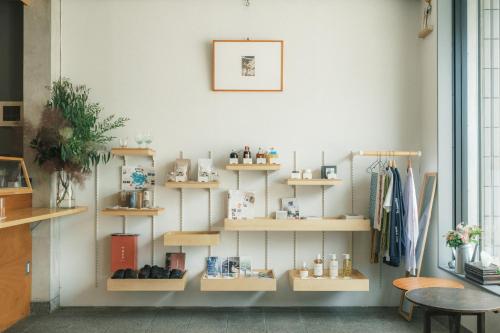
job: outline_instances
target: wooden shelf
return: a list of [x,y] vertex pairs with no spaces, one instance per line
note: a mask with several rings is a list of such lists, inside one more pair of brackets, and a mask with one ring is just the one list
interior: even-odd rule
[[107,290],[110,291],[184,291],[186,286],[187,280],[187,273],[186,271],[181,279],[116,279],[108,278],[107,283]]
[[287,179],[287,185],[300,186],[332,186],[339,185],[342,181],[343,180],[337,179]]
[[146,208],[141,209],[125,208],[116,209],[112,208],[106,208],[101,211],[102,216],[103,215],[110,216],[157,216],[164,212],[165,208],[150,208],[152,209]]
[[227,164],[226,166],[226,170],[241,171],[273,171],[280,170],[281,166],[280,164]]
[[167,188],[188,189],[214,189],[219,187],[219,182],[217,181],[205,182],[192,181],[180,182],[169,181],[164,184]]
[[111,151],[113,155],[120,156],[148,156],[150,157],[155,156],[155,150],[148,148],[112,148]]
[[[276,278],[273,271],[269,270],[272,275],[272,278],[245,277],[233,278],[207,278],[205,274],[201,277],[200,290],[207,292],[228,291],[237,292],[250,291],[254,292],[261,291],[276,291]],[[262,272],[267,270],[256,270]]]
[[369,291],[369,279],[360,272],[353,269],[353,271],[350,279],[345,279],[340,276],[342,272],[339,272],[339,277],[335,279],[328,277],[329,271],[325,270],[325,278],[316,278],[312,277],[313,271],[309,272],[309,278],[305,279],[301,279],[299,275],[299,270],[289,270],[289,278],[290,286],[293,291],[325,292],[330,291]]
[[230,231],[370,231],[370,221],[365,219],[356,220],[352,219],[324,218],[314,219],[292,220],[278,220],[270,218],[259,218],[244,220],[234,220],[225,218],[224,223],[224,229]]
[[0,221],[0,229],[5,228],[11,227],[23,224],[36,222],[66,216],[78,214],[86,211],[88,207],[78,207],[74,208],[28,208],[16,209],[8,212],[7,217],[3,220]]
[[220,232],[212,231],[174,231],[172,232],[168,232],[164,234],[164,245],[167,246],[214,246],[220,244]]

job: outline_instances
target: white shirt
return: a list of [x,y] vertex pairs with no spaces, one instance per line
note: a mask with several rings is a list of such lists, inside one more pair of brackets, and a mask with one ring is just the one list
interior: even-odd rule
[[419,234],[418,208],[412,169],[411,166],[408,170],[407,180],[403,197],[406,209],[406,213],[404,217],[404,225],[406,228],[406,242],[405,265],[406,271],[413,275],[415,274],[417,266],[416,259],[416,251]]

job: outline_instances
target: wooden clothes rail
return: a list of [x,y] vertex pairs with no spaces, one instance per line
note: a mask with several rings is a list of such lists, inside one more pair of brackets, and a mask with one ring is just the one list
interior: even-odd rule
[[370,156],[377,157],[381,156],[388,157],[421,157],[423,152],[419,151],[353,151],[352,154],[354,156]]

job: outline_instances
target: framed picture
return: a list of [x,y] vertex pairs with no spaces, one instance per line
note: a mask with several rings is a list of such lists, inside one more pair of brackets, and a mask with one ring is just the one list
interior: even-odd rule
[[278,92],[283,91],[283,56],[284,42],[280,40],[214,40],[212,51],[213,62],[212,75],[212,91],[255,92]]

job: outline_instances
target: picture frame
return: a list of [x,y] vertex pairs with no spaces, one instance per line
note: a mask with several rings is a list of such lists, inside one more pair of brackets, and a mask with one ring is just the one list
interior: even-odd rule
[[321,169],[321,178],[324,179],[336,179],[337,177],[337,166],[335,165],[329,165],[327,166],[322,166]]
[[281,92],[284,88],[284,69],[283,65],[284,55],[284,40],[212,40],[212,90],[222,92]]

